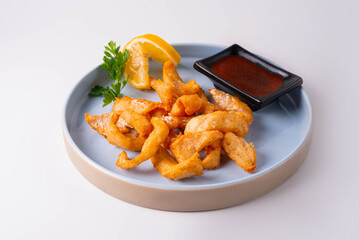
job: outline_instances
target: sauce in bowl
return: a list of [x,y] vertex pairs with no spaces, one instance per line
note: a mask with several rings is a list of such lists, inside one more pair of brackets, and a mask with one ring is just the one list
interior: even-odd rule
[[272,73],[265,70],[251,62],[241,57],[236,55],[231,55],[233,56],[228,56],[215,63],[210,67],[214,74],[215,74],[246,92],[247,92],[255,96],[262,97],[278,89],[282,84],[283,80],[281,76]]

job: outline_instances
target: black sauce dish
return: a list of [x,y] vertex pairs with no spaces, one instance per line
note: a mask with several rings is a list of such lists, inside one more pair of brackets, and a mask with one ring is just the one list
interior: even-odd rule
[[[238,97],[245,102],[255,111],[271,103],[281,96],[295,88],[300,87],[303,82],[302,78],[281,68],[266,60],[250,52],[238,45],[235,44],[216,54],[200,60],[196,61],[193,66],[196,70],[210,78],[214,84],[215,87],[219,89],[230,93]],[[280,76],[282,80],[281,85],[275,90],[263,96],[257,96],[245,91],[244,90],[220,77],[212,71],[211,66],[216,63],[229,56],[238,56],[252,63],[258,67],[273,75]]]

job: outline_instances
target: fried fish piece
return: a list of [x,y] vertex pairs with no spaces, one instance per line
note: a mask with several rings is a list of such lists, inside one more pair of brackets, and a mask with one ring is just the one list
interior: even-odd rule
[[209,91],[218,106],[224,110],[229,111],[233,111],[244,112],[246,115],[248,121],[251,122],[253,121],[253,115],[252,111],[248,105],[240,100],[238,97],[229,94],[214,88],[213,88],[209,90]]
[[156,91],[160,98],[163,104],[166,111],[170,111],[172,105],[176,98],[175,95],[175,90],[171,85],[167,84],[159,79],[158,80],[150,78],[150,86]]
[[233,160],[242,168],[246,171],[248,172],[252,172],[255,170],[256,166],[256,155],[254,145],[253,143],[247,143],[243,137],[236,136],[233,132],[229,132],[224,135],[223,144],[223,148],[227,155]]
[[188,81],[190,82],[184,83],[178,74],[172,61],[169,61],[163,64],[163,81],[151,78],[150,83],[151,87],[156,91],[165,107],[166,111],[170,111],[171,107],[178,97],[185,95],[194,94],[200,92],[200,86],[193,80]]
[[179,96],[191,94],[194,94],[198,92],[200,88],[199,84],[197,84],[194,80],[190,80],[188,83],[184,83],[180,77],[172,61],[169,61],[163,64],[163,81],[167,84],[175,88],[176,92]]
[[223,133],[229,132],[233,132],[237,135],[242,136],[246,135],[249,129],[250,122],[249,121],[246,113],[240,112],[217,111],[212,113],[211,113],[194,117],[187,123],[185,130],[185,134],[189,133],[193,133],[213,130],[217,130]]
[[203,100],[207,102],[209,102],[209,101],[205,93],[201,87],[197,93],[199,97]]
[[127,110],[127,111],[122,112],[120,116],[122,118],[128,123],[133,126],[137,133],[141,136],[147,136],[153,129],[153,127],[149,120],[144,116],[131,110]]
[[169,150],[170,146],[172,143],[174,141],[181,136],[182,136],[182,133],[181,132],[177,133],[173,130],[171,130],[170,129],[169,134],[166,139],[164,143],[162,144],[164,148]]
[[170,154],[161,146],[156,153],[156,154],[151,157],[152,164],[163,176],[170,179],[177,180],[194,176],[201,176],[203,173],[203,168],[202,163],[198,156],[198,153],[193,154],[190,158],[180,163],[176,162]]
[[131,130],[129,129],[133,129],[132,125],[125,121],[127,120],[123,119],[125,118],[119,117],[117,123],[116,121],[116,125],[119,129],[121,133],[127,133]]
[[213,131],[208,131],[192,133],[188,133],[181,136],[171,143],[170,147],[171,153],[179,163],[183,162],[193,155],[193,154],[198,153],[203,149],[208,146],[214,143],[223,138],[223,134],[217,130]]
[[118,156],[118,160],[115,164],[121,168],[126,169],[135,167],[153,156],[157,151],[160,146],[166,139],[169,133],[169,129],[165,122],[160,119],[162,118],[154,117],[150,120],[154,128],[144,143],[140,154],[132,160],[129,159],[126,152],[124,151]]
[[146,139],[145,137],[141,136],[135,136],[132,134],[127,135],[122,133],[116,124],[119,118],[119,116],[117,113],[113,113],[110,118],[108,123],[105,129],[105,134],[109,143],[118,147],[133,151],[140,151]]
[[150,101],[151,100],[142,99],[138,99],[125,96],[124,96],[120,98],[116,98],[116,100],[113,107],[113,112],[122,112],[131,110],[142,115],[145,115],[157,108],[164,108],[164,106],[162,103]]
[[212,144],[206,147],[205,150],[206,157],[202,160],[202,164],[204,168],[210,170],[219,167],[221,159],[221,150],[222,142],[221,140],[217,140]]
[[188,116],[179,117],[175,116],[168,115],[168,112],[164,110],[166,109],[161,108],[157,108],[147,114],[151,117],[160,117],[168,126],[170,130],[176,129],[180,129],[184,130],[186,125],[188,122],[192,117]]
[[155,108],[155,109],[149,112],[148,115],[150,117],[160,117],[167,116],[168,114],[168,112],[163,108]]
[[106,137],[105,130],[106,127],[113,113],[107,113],[99,115],[91,115],[87,113],[85,113],[85,119],[91,127],[103,136]]
[[201,98],[196,94],[191,94],[193,95],[184,95],[178,98],[177,99],[175,103],[173,104],[172,109],[170,112],[170,115],[175,116],[184,116],[188,115],[189,116],[195,114],[202,113],[204,114],[211,113],[222,109],[207,101],[206,101]]
[[192,117],[184,116],[184,117],[166,116],[162,116],[161,118],[168,126],[170,130],[176,129],[180,129],[184,130],[187,123],[189,122]]
[[[85,113],[85,119],[91,127],[99,133],[106,138],[105,128],[106,128],[108,124],[113,113],[107,113],[99,115],[91,115],[87,113]],[[118,120],[116,124],[118,128],[121,133],[128,133],[132,127],[131,125],[126,122],[123,118],[118,118]]]

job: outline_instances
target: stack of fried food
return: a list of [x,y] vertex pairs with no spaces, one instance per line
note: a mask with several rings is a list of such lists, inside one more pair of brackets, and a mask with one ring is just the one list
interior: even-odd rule
[[[163,80],[150,79],[150,85],[158,94],[162,102],[155,102],[143,99],[130,98],[125,96],[116,100],[113,107],[113,112],[100,115],[90,115],[86,113],[85,117],[90,126],[106,138],[109,143],[121,148],[133,151],[141,151],[137,157],[129,159],[125,150],[119,155],[116,165],[123,169],[133,168],[145,161],[151,159],[153,166],[166,178],[177,180],[203,174],[203,169],[213,169],[220,166],[222,148],[226,154],[247,172],[253,172],[256,167],[256,156],[253,143],[247,143],[243,137],[248,131],[253,119],[251,109],[236,97],[216,89],[210,89],[209,91],[215,101],[216,105],[209,102],[204,92],[194,80],[184,83],[178,74],[172,62],[168,61],[163,66]],[[206,157],[200,159],[199,154],[204,149]]]

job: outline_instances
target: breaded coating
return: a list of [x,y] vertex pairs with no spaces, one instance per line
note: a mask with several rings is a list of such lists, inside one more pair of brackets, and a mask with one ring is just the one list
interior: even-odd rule
[[174,141],[181,136],[182,136],[182,133],[181,132],[177,133],[172,130],[171,131],[170,129],[169,134],[166,139],[164,143],[163,142],[163,147],[168,150],[170,149],[170,146],[172,143]]
[[175,116],[184,116],[188,115],[188,116],[196,114],[201,113],[205,114],[220,110],[220,108],[209,102],[204,100],[201,98],[196,94],[191,94],[193,95],[184,95],[178,98],[177,99],[175,103],[173,104],[172,109],[170,112],[170,115]]
[[[99,133],[106,138],[107,137],[105,131],[106,128],[108,124],[113,113],[107,113],[99,115],[91,115],[87,113],[85,113],[85,119],[91,127]],[[126,122],[123,118],[118,118],[118,120],[116,124],[118,128],[121,133],[128,133],[132,127],[131,125]]]
[[197,94],[198,94],[199,97],[203,100],[207,102],[209,102],[209,101],[205,93],[202,88],[200,88]]
[[155,109],[149,112],[148,115],[150,118],[155,117],[162,117],[168,115],[168,112],[163,108],[155,108]]
[[153,127],[149,120],[144,116],[133,111],[129,110],[121,113],[120,117],[122,118],[128,123],[133,126],[137,133],[141,136],[147,136],[153,129]]
[[123,133],[127,133],[131,130],[129,129],[133,129],[133,127],[127,122],[126,121],[126,120],[121,117],[119,117],[117,122],[116,124],[119,129],[120,132]]
[[175,94],[175,90],[172,86],[165,83],[159,79],[158,80],[154,79],[150,79],[150,84],[152,88],[156,91],[160,98],[163,104],[166,111],[170,111],[171,107],[175,100],[176,99]]
[[124,96],[120,98],[116,98],[116,100],[113,107],[113,112],[117,112],[129,111],[129,110],[133,111],[142,115],[145,115],[157,108],[164,108],[164,106],[162,103],[150,101],[151,100],[133,98],[125,96]]
[[107,139],[109,143],[118,147],[133,151],[140,151],[146,139],[146,138],[142,136],[135,137],[134,138],[132,134],[128,135],[121,133],[119,129],[116,124],[118,120],[119,116],[117,113],[113,113],[105,129],[105,133],[107,137]]
[[107,124],[108,124],[113,113],[107,113],[99,115],[91,115],[87,113],[85,113],[85,119],[91,127],[103,136],[106,137],[105,131]]
[[200,87],[194,80],[190,80],[188,83],[184,83],[178,74],[178,73],[172,61],[169,61],[163,64],[163,82],[173,87],[176,91],[175,94],[176,92],[177,97],[184,95],[193,94],[197,93],[199,91]]
[[202,161],[202,164],[205,169],[210,170],[219,167],[221,159],[222,141],[221,140],[217,140],[217,141],[210,145],[205,148],[205,152],[206,156]]
[[161,119],[157,117],[153,117],[151,120],[151,124],[152,124],[154,128],[145,141],[141,150],[141,152],[138,156],[131,160],[128,157],[126,152],[124,151],[118,156],[118,160],[116,163],[117,166],[124,169],[132,168],[137,166],[148,159],[152,157],[157,151],[161,144],[163,144],[167,137],[169,133],[169,129],[165,123]]
[[211,113],[194,117],[187,123],[185,130],[185,134],[190,133],[200,132],[213,130],[217,130],[223,133],[230,132],[234,132],[236,135],[243,136],[248,133],[250,123],[248,120],[246,113],[240,112],[218,111]]
[[176,161],[180,163],[186,160],[190,157],[195,153],[199,153],[204,148],[223,138],[223,134],[221,132],[214,130],[216,131],[207,131],[198,133],[191,133],[185,134],[175,140],[170,146],[171,153],[175,157]]
[[160,147],[156,154],[152,156],[151,160],[154,167],[165,177],[170,179],[177,180],[194,176],[201,176],[203,173],[203,167],[201,161],[198,157],[198,153],[193,154],[192,156],[185,161],[178,163],[174,160],[172,156],[164,148]]
[[194,80],[190,80],[188,83],[184,83],[178,74],[176,70],[172,61],[169,61],[163,64],[163,81],[151,78],[150,83],[151,87],[156,91],[165,107],[166,111],[170,111],[171,107],[178,97],[185,95],[194,94],[200,92],[200,87]]
[[193,117],[186,117],[188,116],[183,117],[167,116],[162,116],[161,118],[168,126],[170,130],[176,129],[180,129],[184,130],[186,125],[190,120]]
[[240,100],[238,97],[229,94],[214,88],[213,88],[209,90],[209,91],[218,106],[222,109],[228,111],[235,111],[242,112],[246,113],[247,120],[251,123],[253,120],[253,115],[252,111],[248,105]]
[[236,136],[234,133],[229,132],[224,135],[223,144],[223,148],[224,150],[231,159],[235,161],[238,165],[246,171],[248,172],[252,172],[255,170],[256,166],[256,156],[255,149],[253,143],[247,143],[243,137]]

